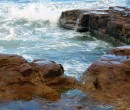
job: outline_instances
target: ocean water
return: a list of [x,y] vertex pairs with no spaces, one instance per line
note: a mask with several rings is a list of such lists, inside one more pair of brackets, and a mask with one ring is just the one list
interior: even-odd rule
[[[58,27],[58,19],[62,11],[70,9],[91,9],[89,8],[96,9],[105,9],[111,6],[119,5],[122,6],[126,6],[126,1],[120,0],[1,0],[0,3],[0,53],[4,53],[17,54],[21,55],[29,61],[36,59],[46,59],[54,61],[60,63],[64,66],[66,75],[75,77],[79,80],[83,73],[93,61],[97,60],[102,55],[109,50],[113,48],[112,44],[99,40],[92,36],[88,33],[79,33],[72,30],[68,30]],[[88,100],[85,94],[78,90],[71,90],[61,95],[61,100],[54,102],[50,102],[44,99],[37,99],[30,101],[17,101],[5,103],[0,103],[0,110],[76,110],[75,106],[84,105],[83,110],[113,110],[112,106],[104,106]]]

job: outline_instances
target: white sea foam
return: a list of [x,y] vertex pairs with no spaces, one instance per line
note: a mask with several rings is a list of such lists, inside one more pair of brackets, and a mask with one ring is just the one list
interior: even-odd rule
[[10,34],[3,39],[8,40],[13,40],[11,39],[15,38],[15,33],[13,28],[10,28]]
[[[81,77],[83,72],[87,69],[86,68],[90,66],[90,64],[86,63],[80,63],[79,61],[73,60],[71,62],[73,64],[68,63],[70,62],[65,62],[63,65],[65,70],[65,73],[66,75],[76,77],[77,79],[81,79],[79,78]],[[73,65],[73,66],[72,67],[72,65]]]
[[1,46],[0,47],[0,52],[2,52],[4,48]]
[[31,3],[24,5],[26,4],[22,4],[6,3],[1,3],[0,6],[0,16],[6,18],[14,19],[25,18],[31,20],[39,20],[37,19],[47,20],[51,21],[53,23],[57,22],[58,18],[59,18],[60,12],[57,10],[55,10],[55,11],[49,8],[42,3]]
[[27,3],[28,4],[22,3],[10,3],[12,2],[6,3],[0,3],[0,16],[4,17],[15,18],[21,18],[36,19],[48,20],[52,22],[57,22],[58,19],[61,13],[61,11],[72,9],[80,9],[93,8],[91,9],[97,8],[101,8],[111,6],[119,5],[121,6],[126,4],[125,1],[125,0],[107,0],[96,0],[98,1],[90,2],[81,1],[69,2],[45,2]]

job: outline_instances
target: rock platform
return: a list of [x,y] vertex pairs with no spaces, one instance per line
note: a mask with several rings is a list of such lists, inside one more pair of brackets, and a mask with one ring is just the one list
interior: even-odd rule
[[130,10],[129,8],[116,6],[117,7],[109,7],[109,9],[107,10],[79,10],[70,10],[62,12],[61,17],[60,15],[59,22],[60,26],[61,26],[68,29],[73,29],[80,32],[89,32],[94,35],[96,36],[94,37],[100,38],[100,39],[112,42],[116,45],[124,45],[123,42],[129,44],[130,44]]

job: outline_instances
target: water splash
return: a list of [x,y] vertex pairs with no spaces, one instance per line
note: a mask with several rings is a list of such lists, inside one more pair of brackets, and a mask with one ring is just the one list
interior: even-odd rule
[[7,3],[3,3],[1,4],[0,5],[0,13],[1,17],[7,18],[10,19],[18,19],[23,18],[31,20],[37,20],[41,19],[46,21],[47,20],[51,21],[52,22],[57,22],[58,18],[59,18],[60,12],[55,10],[55,11],[52,10],[48,8],[42,3],[37,3],[21,4]]
[[21,18],[34,19],[32,20],[37,19],[48,20],[54,22],[56,22],[58,20],[59,16],[61,13],[61,11],[63,11],[71,9],[91,9],[104,8],[108,8],[109,6],[113,6],[117,5],[122,6],[126,4],[125,0],[92,0],[87,0],[77,1],[79,0],[74,1],[72,0],[64,1],[54,0],[56,1],[44,0],[46,1],[40,0],[36,2],[35,0],[25,1],[23,3],[19,2],[22,0],[20,0],[16,2],[8,2],[6,1],[2,3],[0,3],[0,16],[3,17],[8,18],[6,17],[13,18]]

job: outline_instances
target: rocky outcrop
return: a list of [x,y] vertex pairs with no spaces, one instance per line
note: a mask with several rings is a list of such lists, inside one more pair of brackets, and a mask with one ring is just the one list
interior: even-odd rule
[[[82,32],[86,32],[88,31],[100,38],[107,40],[108,38],[112,39],[112,37],[113,37],[120,40],[121,41],[126,42],[124,43],[129,43],[130,37],[130,9],[125,7],[111,7],[107,10],[71,10],[63,12],[62,12],[61,16],[59,20],[59,23],[62,27],[70,29],[74,29],[77,31]],[[110,40],[111,42],[113,41],[111,40]]]
[[[107,54],[103,56],[99,60],[94,62],[86,71],[83,76],[83,86],[85,92],[86,90],[88,94],[88,91],[92,97],[103,102],[104,103],[110,103],[114,105],[117,109],[122,110],[126,110],[130,109],[130,46],[124,46],[122,47],[118,47],[115,49],[111,51]],[[90,91],[92,92],[89,92]]]
[[47,98],[51,100],[56,100],[60,98],[60,92],[73,87],[76,80],[74,78],[68,77],[64,75],[64,70],[61,64],[58,64],[52,61],[40,60],[36,60],[32,62],[27,62],[23,57],[18,55],[14,55],[0,54],[0,101],[16,100],[20,99],[29,100],[35,97],[42,97]]
[[78,18],[81,13],[85,11],[83,10],[72,10],[68,11],[62,12],[61,16],[59,20],[59,23],[65,28],[70,29],[74,29],[76,25],[77,21]]

